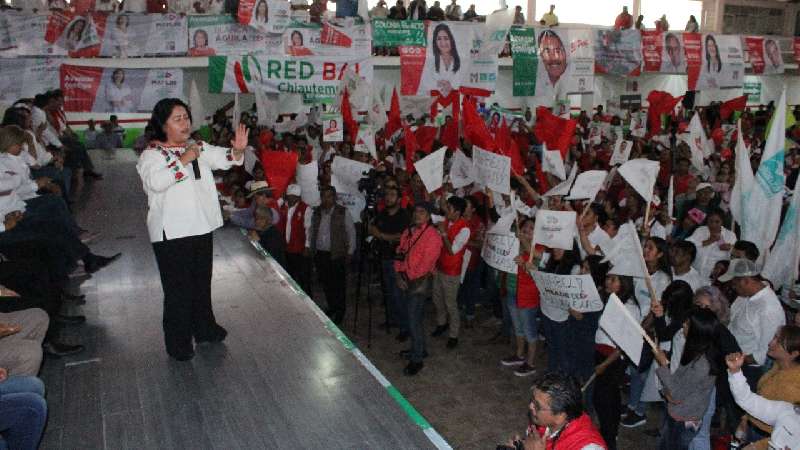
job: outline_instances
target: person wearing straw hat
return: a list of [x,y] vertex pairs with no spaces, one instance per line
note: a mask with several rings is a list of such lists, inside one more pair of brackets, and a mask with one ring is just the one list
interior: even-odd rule
[[233,225],[250,230],[256,229],[255,218],[255,210],[260,206],[269,207],[272,211],[271,223],[277,225],[280,221],[280,217],[275,208],[275,203],[272,197],[272,188],[268,185],[267,181],[253,181],[250,186],[247,197],[250,201],[250,205],[248,208],[232,212],[230,216],[230,220]]
[[194,343],[215,343],[223,341],[228,332],[216,322],[211,301],[211,288],[213,253],[213,231],[224,224],[212,171],[229,169],[244,162],[244,150],[248,143],[248,129],[240,124],[229,149],[191,140],[192,118],[188,105],[178,98],[161,99],[155,106],[149,122],[151,130],[149,147],[140,155],[137,167],[148,201],[147,224],[161,279],[164,296],[163,328],[167,353],[177,361],[188,361],[194,357]]
[[758,381],[766,370],[767,356],[769,343],[778,329],[786,323],[785,316],[779,300],[770,285],[762,279],[755,262],[745,259],[733,259],[730,263],[728,270],[718,279],[722,282],[732,281],[733,288],[738,296],[732,305],[730,322],[728,327],[745,355],[745,364],[741,369],[752,389],[756,389]]

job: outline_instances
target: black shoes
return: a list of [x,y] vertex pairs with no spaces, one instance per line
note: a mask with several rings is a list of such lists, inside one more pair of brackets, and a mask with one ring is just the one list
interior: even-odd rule
[[226,329],[219,325],[215,325],[214,329],[209,335],[205,336],[195,336],[195,340],[197,344],[206,343],[218,343],[224,341],[228,334]]
[[62,292],[62,301],[70,302],[71,303],[77,305],[82,305],[86,304],[85,295],[78,294],[80,295],[75,295],[64,292],[63,294]]
[[169,356],[178,361],[184,362],[187,361],[192,360],[195,355],[194,351],[191,350],[187,352],[178,352],[173,354],[168,352]]
[[84,345],[70,345],[54,342],[46,342],[43,346],[44,352],[48,355],[56,357],[68,356],[69,355],[76,354],[84,350]]
[[84,178],[88,179],[101,180],[103,179],[103,175],[101,173],[94,171],[85,171],[84,174]]
[[449,324],[444,324],[446,325],[440,325],[435,328],[431,335],[433,337],[437,337],[441,336],[444,332],[448,330],[449,326]]
[[107,257],[96,255],[89,253],[84,259],[84,269],[88,274],[94,273],[107,266],[121,257],[121,253],[118,253],[110,257]]
[[407,376],[413,376],[417,374],[423,367],[424,366],[422,362],[409,362],[409,363],[404,369],[403,373]]
[[[403,350],[400,352],[400,356],[405,359],[410,359],[411,357],[411,350]],[[427,351],[424,351],[423,354],[423,358],[427,358],[429,355]]]
[[57,323],[65,325],[78,325],[82,324],[86,322],[86,317],[82,315],[78,315],[70,316],[60,314],[56,314],[53,318]]
[[448,339],[446,346],[449,349],[454,349],[458,344],[458,338],[451,338],[453,337],[449,338]]

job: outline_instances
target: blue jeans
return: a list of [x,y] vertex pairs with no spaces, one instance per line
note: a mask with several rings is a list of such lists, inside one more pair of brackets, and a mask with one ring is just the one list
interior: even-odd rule
[[548,349],[548,372],[559,371],[566,372],[568,368],[566,349],[568,334],[567,322],[557,322],[550,319],[543,313],[542,318]]
[[408,316],[408,324],[411,343],[411,349],[410,362],[422,362],[424,353],[426,349],[425,345],[424,318],[424,308],[426,299],[420,295],[413,295],[406,291],[401,291],[403,300],[407,306]]
[[628,402],[628,408],[634,411],[638,416],[644,416],[646,411],[646,404],[640,400],[644,389],[646,380],[649,370],[646,370],[642,372],[639,371],[638,367],[634,366],[629,366],[630,384],[630,394]]
[[475,315],[475,306],[477,303],[481,292],[480,288],[484,261],[480,261],[474,269],[466,271],[464,280],[459,289],[458,296],[458,304],[463,307],[464,314],[467,319],[474,319]]
[[47,404],[42,395],[43,391],[43,384],[36,377],[13,377],[0,384],[0,432],[4,441],[0,441],[0,448],[8,448],[16,450],[34,450],[38,448],[46,421],[47,415]]
[[667,414],[665,420],[658,443],[658,450],[685,450],[689,448],[690,443],[694,438],[698,432],[685,426],[685,422],[680,422],[675,420]]
[[408,333],[408,311],[402,301],[401,294],[396,284],[396,273],[394,267],[394,260],[381,260],[382,272],[382,286],[384,299],[388,312],[388,322],[397,325],[402,333]]
[[63,224],[77,237],[80,233],[80,229],[70,211],[64,199],[53,194],[45,194],[25,201],[26,207],[25,215],[30,220],[35,220],[56,221]]
[[713,388],[711,394],[709,404],[704,414],[700,428],[695,436],[689,444],[689,450],[711,450],[710,437],[710,429],[712,420],[716,407],[716,388]]
[[567,329],[565,350],[566,352],[566,372],[576,377],[583,382],[589,379],[594,371],[595,337],[601,312],[583,313],[583,320],[578,320],[571,316],[567,319]]
[[516,293],[506,295],[506,300],[507,308],[509,312],[515,336],[520,337],[524,337],[529,344],[538,341],[538,326],[537,319],[539,314],[539,308],[519,308],[516,303]]

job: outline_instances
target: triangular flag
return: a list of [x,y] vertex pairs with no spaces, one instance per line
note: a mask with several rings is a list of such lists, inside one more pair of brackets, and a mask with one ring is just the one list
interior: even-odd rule
[[600,318],[598,327],[621,349],[622,349],[634,365],[638,366],[641,358],[642,348],[644,344],[643,339],[644,331],[639,323],[630,313],[618,297],[612,293],[609,297],[603,312]]
[[747,102],[748,95],[742,95],[742,96],[723,102],[720,108],[720,119],[725,122],[733,113],[738,111],[740,112],[745,110]]
[[413,159],[416,152],[420,149],[415,136],[408,125],[403,125],[403,135],[405,154],[406,171],[410,174],[414,173],[414,166]]
[[449,121],[445,122],[444,126],[441,127],[440,142],[445,145],[451,150],[455,151],[460,148],[459,131],[459,123],[453,119]]
[[655,183],[660,167],[659,161],[652,161],[642,158],[638,158],[629,161],[619,167],[618,172],[644,200],[646,204],[652,201],[653,191]]
[[502,122],[495,139],[497,152],[511,158],[511,166],[512,174],[519,175],[523,175],[525,171],[525,167],[515,140],[511,136],[510,130],[504,116]]
[[754,176],[750,160],[750,153],[744,141],[741,131],[741,118],[737,127],[737,143],[735,149],[735,181],[731,192],[730,205],[731,215],[736,223],[742,225],[745,221],[745,217],[747,205],[747,200],[753,188],[754,180]]
[[393,90],[387,124],[385,129],[386,133],[386,139],[390,139],[402,127],[402,123],[400,107],[398,94],[396,88]]
[[543,154],[542,163],[542,171],[545,172],[550,173],[562,180],[566,179],[566,169],[560,151],[556,150],[548,150],[545,144],[543,145],[542,154]]
[[538,140],[545,143],[549,149],[561,151],[562,159],[566,159],[567,153],[577,126],[577,121],[572,119],[564,119],[552,114],[548,108],[539,106],[536,111],[536,122],[533,131]]
[[776,240],[771,252],[767,255],[761,275],[772,282],[775,289],[782,287],[791,290],[798,278],[798,264],[800,264],[800,212],[800,182],[796,182],[791,201],[786,213]]
[[356,140],[354,147],[354,151],[366,153],[370,154],[372,158],[377,160],[378,156],[377,156],[375,140],[375,133],[372,127],[367,124],[361,124],[358,129]]
[[655,135],[661,133],[661,115],[672,112],[675,107],[681,100],[684,96],[674,97],[666,92],[654,90],[649,93],[647,99],[649,104],[647,116],[650,130],[649,131],[650,135]]
[[443,147],[438,150],[430,154],[414,163],[415,168],[426,188],[427,192],[432,193],[441,187],[443,182],[444,159],[447,148]]
[[350,101],[349,93],[346,88],[342,96],[340,108],[341,108],[342,117],[345,131],[350,135],[351,143],[355,143],[358,132],[358,122],[354,119]]
[[616,236],[611,240],[602,243],[601,248],[605,256],[602,262],[609,262],[613,266],[609,274],[629,276],[640,278],[645,278],[648,269],[643,264],[641,244],[634,223],[630,221],[620,226]]
[[477,112],[477,108],[473,99],[467,99],[462,103],[463,113],[464,136],[474,144],[474,145],[489,151],[493,151],[496,147],[495,142],[484,121]]
[[371,97],[370,107],[368,111],[368,117],[369,121],[372,125],[374,130],[379,130],[384,128],[387,123],[387,117],[384,104],[379,94],[373,91]]
[[575,180],[577,173],[577,164],[573,164],[570,174],[566,180],[560,183],[545,193],[543,197],[554,196],[564,196],[568,194]]
[[273,199],[281,198],[296,173],[298,158],[298,152],[269,151],[262,151],[260,155],[260,160],[267,180],[273,191]]
[[416,141],[419,146],[420,150],[424,151],[426,154],[431,152],[434,142],[438,133],[438,128],[431,126],[419,126],[414,133]]
[[699,113],[695,113],[690,122],[689,127],[689,137],[687,143],[691,152],[691,162],[697,171],[701,173],[704,171],[705,167],[704,158],[708,156],[709,139],[707,138],[701,122]]
[[602,170],[588,170],[590,171],[581,172],[577,177],[568,197],[565,198],[568,200],[588,199],[592,203],[597,194],[602,188],[608,173]]

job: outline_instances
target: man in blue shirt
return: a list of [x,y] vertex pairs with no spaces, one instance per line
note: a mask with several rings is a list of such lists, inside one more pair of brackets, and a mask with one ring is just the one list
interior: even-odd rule
[[358,16],[358,0],[328,0],[337,4],[336,11],[336,17],[353,17]]

